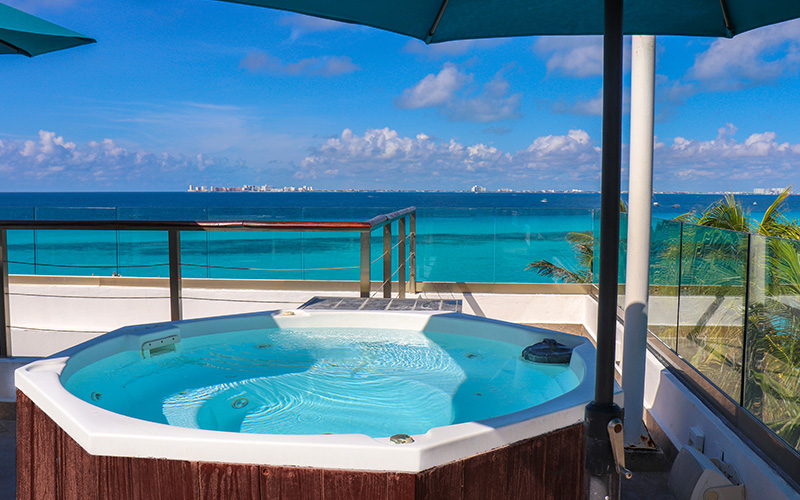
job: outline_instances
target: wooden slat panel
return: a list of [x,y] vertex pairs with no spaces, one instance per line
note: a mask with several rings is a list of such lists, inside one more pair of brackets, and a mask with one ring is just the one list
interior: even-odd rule
[[224,464],[219,463],[199,463],[200,498],[204,500],[259,500],[260,496],[259,477],[259,466],[253,465]]
[[462,498],[466,500],[507,500],[507,479],[508,449],[504,448],[477,455],[464,461],[463,485],[464,483]]
[[414,500],[416,495],[415,489],[416,487],[416,475],[411,473],[387,473],[387,500]]
[[543,499],[560,500],[580,500],[584,499],[583,458],[583,425],[577,425],[562,430],[556,431],[545,436],[547,440],[545,453],[546,469],[544,480]]
[[32,446],[33,450],[32,459],[33,464],[31,481],[32,499],[37,500],[56,500],[58,489],[56,470],[58,466],[58,445],[57,426],[46,414],[34,404],[32,410],[33,417]]
[[111,457],[97,456],[98,478],[98,496],[100,499],[117,500],[132,500],[131,463],[133,459],[126,457]]
[[17,500],[34,500],[32,487],[33,467],[33,403],[25,394],[17,389],[16,394],[17,427],[16,446],[16,468]]
[[509,498],[525,498],[538,499],[544,497],[544,478],[546,466],[545,458],[546,440],[541,438],[535,438],[510,445],[507,449],[508,456],[507,473],[507,490]]
[[137,459],[131,461],[131,471],[132,497],[138,500],[195,500],[199,497],[198,478],[198,464],[194,462],[158,459]]
[[261,500],[323,500],[322,485],[322,471],[318,469],[287,467],[261,467]]
[[340,470],[324,470],[323,475],[323,496],[325,500],[385,500],[387,495],[387,472],[371,472]]
[[97,457],[89,454],[59,427],[58,429],[59,442],[61,446],[59,451],[60,463],[58,470],[58,500],[98,500],[98,476]]
[[416,491],[415,500],[461,500],[463,487],[463,461],[461,462],[454,462],[430,469],[417,474]]

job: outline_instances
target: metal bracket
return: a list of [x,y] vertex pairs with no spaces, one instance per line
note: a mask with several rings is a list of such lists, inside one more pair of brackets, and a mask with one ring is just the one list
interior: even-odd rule
[[624,443],[623,430],[623,423],[619,418],[615,418],[610,420],[607,427],[615,463],[617,473],[624,476],[627,479],[632,479],[633,473],[625,467]]
[[175,334],[162,338],[143,342],[141,345],[142,356],[145,358],[149,357],[153,357],[160,354],[164,354],[168,352],[172,352],[176,350],[176,346],[181,340],[180,335]]

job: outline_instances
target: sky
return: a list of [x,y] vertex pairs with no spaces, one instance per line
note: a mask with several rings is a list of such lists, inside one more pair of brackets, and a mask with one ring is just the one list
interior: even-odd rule
[[[189,186],[311,186],[317,189],[419,189],[462,190],[478,184],[488,189],[600,191],[602,38],[598,37],[530,37],[430,44],[379,30],[215,0],[4,0],[10,5],[96,39],[98,43],[34,57],[0,56],[3,89],[0,100],[0,191],[184,191]],[[800,22],[791,21],[728,38],[657,37],[654,185],[656,191],[749,191],[761,187],[800,186]],[[626,37],[626,92],[629,96],[630,37]],[[628,118],[623,124],[623,155],[627,164]]]

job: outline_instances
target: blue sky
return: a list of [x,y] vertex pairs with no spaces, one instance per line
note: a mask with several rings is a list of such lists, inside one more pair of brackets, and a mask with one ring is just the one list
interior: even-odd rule
[[[602,44],[600,37],[539,37],[457,42],[429,46],[395,34],[286,13],[210,0],[5,0],[10,5],[97,39],[99,43],[37,57],[1,56],[4,87],[0,99],[0,191],[54,191],[185,190],[188,185],[309,185],[319,189],[466,189],[477,183],[488,188],[599,190],[601,58]],[[743,34],[731,40],[659,36],[657,46],[655,190],[742,191],[800,183],[800,23],[793,21]]]

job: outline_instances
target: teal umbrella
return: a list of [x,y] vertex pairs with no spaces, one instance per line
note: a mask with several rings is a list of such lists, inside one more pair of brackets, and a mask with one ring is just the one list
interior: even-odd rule
[[431,43],[468,39],[538,35],[602,34],[604,38],[601,228],[599,263],[597,349],[595,398],[586,408],[586,469],[592,485],[588,493],[590,498],[618,498],[618,476],[615,470],[608,425],[617,418],[622,419],[622,411],[613,401],[618,279],[619,214],[621,154],[623,34],[731,37],[752,29],[800,17],[800,0],[623,0],[561,0],[222,0],[295,12],[345,22],[370,26],[406,35]]
[[20,54],[30,57],[76,46],[95,42],[95,40],[3,4],[0,4],[0,54]]
[[[604,2],[600,0],[341,0],[225,0],[233,2],[273,8],[341,21],[375,27],[413,37],[431,43],[463,39],[541,35],[604,34]],[[800,2],[792,0],[757,1],[751,0],[627,0],[622,8],[622,2],[611,1],[623,9],[625,34],[682,35],[728,37],[762,26],[800,17]]]

